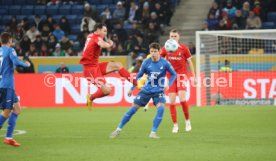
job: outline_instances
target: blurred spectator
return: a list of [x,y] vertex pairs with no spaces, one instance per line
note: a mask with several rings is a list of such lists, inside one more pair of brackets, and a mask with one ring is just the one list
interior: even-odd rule
[[260,29],[262,25],[262,24],[261,20],[259,16],[255,16],[255,13],[252,11],[250,11],[249,16],[246,21],[246,29]]
[[84,17],[90,17],[97,22],[99,22],[99,16],[96,10],[93,9],[93,7],[91,7],[89,3],[85,3],[84,8]]
[[[39,29],[40,25],[41,21],[42,21],[40,16],[39,15],[35,15],[34,18],[34,20],[33,20],[35,24],[38,28],[39,30],[40,28]],[[40,31],[41,31],[41,30],[40,29]]]
[[230,65],[230,61],[226,59],[224,63],[224,66],[220,68],[220,71],[223,72],[232,72],[232,69]]
[[249,1],[248,3],[247,1],[243,3],[243,6],[241,12],[242,10],[242,16],[243,18],[247,18],[249,15],[250,10],[250,6]]
[[88,29],[91,33],[92,32],[96,23],[91,17],[83,17],[82,20],[80,27],[80,30],[83,31],[84,31],[84,27],[88,27]]
[[119,20],[123,21],[125,19],[126,11],[124,7],[123,6],[123,5],[121,1],[118,1],[116,7],[116,8],[113,13],[113,18]]
[[153,42],[158,42],[159,38],[159,32],[157,31],[155,26],[154,23],[150,22],[147,29],[146,29],[144,33],[145,37],[149,44]]
[[59,42],[65,34],[63,30],[62,31],[60,27],[57,23],[57,25],[55,25],[55,29],[52,33],[57,39]]
[[71,30],[71,28],[70,23],[69,23],[67,18],[65,17],[67,16],[62,16],[59,22],[59,25],[61,29],[66,33],[64,34],[70,34]]
[[41,35],[40,34],[36,36],[36,40],[34,41],[35,47],[38,53],[40,53],[42,47],[43,41]]
[[232,0],[227,0],[227,3],[226,7],[222,10],[227,13],[230,18],[234,17],[236,13],[236,6],[235,8],[232,4]]
[[242,18],[242,12],[240,10],[236,10],[236,15],[232,20],[232,29],[237,29],[235,30],[241,29],[245,29],[246,24],[246,20],[243,16]]
[[16,42],[15,45],[15,50],[17,54],[17,56],[24,56],[24,52],[21,47],[19,42]]
[[213,2],[212,6],[209,11],[208,15],[209,15],[207,18],[209,19],[210,14],[211,15],[215,16],[214,17],[214,19],[219,19],[220,17],[220,9],[218,8],[218,4],[215,2]]
[[61,47],[59,43],[57,43],[55,47],[55,49],[53,53],[52,52],[52,56],[65,56],[65,53],[62,49],[61,51]]
[[146,27],[148,23],[150,16],[149,2],[148,4],[147,0],[145,3],[144,1],[142,13],[141,16],[141,18],[139,18],[143,26]]
[[135,23],[136,22],[135,17],[137,13],[136,13],[138,9],[138,6],[134,3],[136,2],[132,2],[130,3],[130,7],[127,17],[127,22],[133,24],[131,23]]
[[29,30],[30,28],[30,26],[29,21],[26,17],[22,19],[20,23],[25,32]]
[[23,37],[21,41],[20,40],[20,45],[24,53],[28,51],[30,47],[31,42],[27,35],[23,36]]
[[196,50],[195,45],[191,42],[189,42],[188,47],[190,51],[190,52],[192,55],[196,54]]
[[60,42],[61,50],[65,51],[66,53],[68,49],[72,47],[73,44],[66,35],[64,35],[61,40]]
[[109,31],[110,30],[112,29],[112,15],[110,10],[107,6],[103,11],[100,16],[101,18],[101,22],[106,24]]
[[13,35],[14,38],[18,41],[19,41],[23,38],[24,34],[24,31],[21,25],[22,24],[18,24],[16,29]]
[[8,23],[7,25],[9,26],[11,32],[14,33],[16,31],[17,27],[17,23],[16,16],[12,16],[12,18]]
[[122,26],[122,24],[118,22],[119,23],[115,24],[114,30],[113,33],[117,33],[115,34],[119,35],[119,41],[123,42],[127,40],[127,36],[128,36],[126,31]]
[[171,0],[162,0],[164,1],[160,1],[161,7],[161,8],[163,11],[165,20],[164,21],[166,25],[170,26],[171,17],[173,16],[172,6],[171,3],[172,3]]
[[55,22],[57,21],[53,20],[52,16],[48,15],[46,20],[45,20],[40,23],[40,27],[39,25],[38,28],[41,32],[43,26],[47,26],[50,30],[51,33],[54,29],[54,25],[57,23]]
[[218,21],[219,23],[218,19],[215,18],[214,14],[210,14],[208,17],[207,24],[208,22],[208,29],[212,30],[216,29],[217,25],[218,27]]
[[58,42],[55,36],[51,34],[49,37],[47,42],[48,46],[49,53],[53,53],[56,47],[57,42]]
[[28,56],[24,56],[23,59],[24,62],[26,62],[26,61],[30,63],[30,67],[25,68],[27,67],[16,66],[18,67],[16,67],[16,71],[19,73],[35,73],[34,66],[33,62],[32,62]]
[[227,12],[223,12],[222,14],[222,18],[219,23],[219,27],[220,29],[218,30],[223,30],[221,29],[226,30],[224,29],[228,30],[233,28],[232,27],[231,21],[228,16]]
[[77,37],[77,42],[79,42],[79,46],[82,50],[84,47],[84,46],[86,39],[89,34],[89,33],[88,29],[80,33]]
[[154,7],[155,5],[154,12],[156,13],[159,25],[163,25],[162,26],[166,23],[165,22],[166,19],[164,14],[165,14],[163,10],[162,8],[161,10],[161,6],[160,3],[155,3]]
[[133,23],[132,26],[133,27],[129,30],[128,35],[132,35],[133,36],[138,34],[142,34],[140,30],[138,28],[137,23]]
[[138,56],[135,60],[135,64],[127,70],[131,73],[138,73],[139,70],[142,64],[144,58],[142,56]]
[[37,29],[35,24],[33,24],[30,29],[26,32],[26,34],[31,41],[32,42],[34,42],[36,40],[36,36],[40,34],[40,33]]
[[65,62],[61,62],[60,65],[60,67],[56,69],[56,73],[69,73],[69,68],[63,63]]
[[41,47],[40,53],[38,53],[40,57],[41,56],[50,56],[49,53],[47,46],[46,42],[45,44],[44,42]]
[[27,51],[25,56],[38,56],[38,54],[34,43],[31,43],[30,46],[29,51]]
[[46,5],[48,0],[36,0],[36,2],[37,4]]
[[112,45],[111,50],[110,53],[111,51],[110,55],[121,55],[123,52],[122,44],[120,43],[123,41],[120,41],[117,34],[113,34],[111,38],[111,39],[113,42],[113,47]]
[[48,38],[51,33],[49,25],[45,24],[42,26],[41,35],[43,40],[46,41],[47,41]]
[[254,6],[253,11],[254,12],[256,16],[261,16],[261,9],[260,2],[257,0],[254,2]]
[[127,54],[131,53],[134,49],[135,45],[139,43],[138,42],[135,36],[136,35],[129,35],[127,40],[123,43],[123,48],[126,54]]

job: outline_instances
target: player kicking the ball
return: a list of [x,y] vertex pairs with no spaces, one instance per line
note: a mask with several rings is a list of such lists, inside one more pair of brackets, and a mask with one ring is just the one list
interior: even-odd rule
[[[121,121],[116,130],[111,133],[110,138],[114,138],[118,136],[122,130],[125,125],[137,111],[140,107],[144,107],[149,101],[152,97],[153,102],[157,109],[156,115],[153,121],[153,126],[150,133],[149,137],[155,139],[159,138],[156,133],[159,126],[162,120],[164,111],[165,102],[164,91],[167,91],[172,84],[176,77],[176,73],[170,63],[164,59],[160,57],[160,45],[157,43],[153,43],[149,45],[150,50],[151,58],[144,61],[139,72],[136,77],[136,80],[140,79],[144,75],[142,74],[147,74],[148,76],[147,80],[145,84],[134,100],[132,107],[125,113]],[[165,79],[167,70],[171,75],[171,76],[168,84],[165,84]]]
[[118,71],[119,74],[131,82],[135,85],[137,85],[136,80],[132,80],[130,74],[123,66],[120,62],[103,62],[99,63],[99,57],[101,53],[101,49],[104,48],[109,48],[113,46],[113,42],[110,40],[104,41],[103,39],[106,37],[107,33],[107,28],[105,24],[99,23],[94,26],[94,31],[92,34],[88,35],[80,62],[83,66],[83,73],[87,80],[92,83],[98,87],[98,90],[93,94],[92,95],[88,94],[87,97],[87,106],[90,111],[92,108],[92,103],[94,99],[103,97],[110,94],[111,90],[111,87],[107,85],[104,76],[105,75],[112,72]]
[[165,48],[163,47],[161,51],[161,56],[164,57],[171,63],[177,74],[177,78],[173,83],[169,90],[170,106],[170,110],[172,121],[174,125],[173,126],[172,133],[177,133],[179,129],[177,121],[177,112],[175,106],[176,98],[177,94],[178,94],[184,115],[185,115],[186,129],[184,130],[188,131],[192,131],[190,130],[192,129],[189,115],[189,107],[187,103],[186,96],[186,86],[185,82],[187,78],[186,76],[187,72],[186,65],[188,62],[190,70],[194,79],[194,83],[196,84],[195,74],[193,64],[191,60],[191,54],[188,48],[184,44],[180,44],[179,42],[180,36],[178,31],[174,29],[170,31],[170,39],[172,39],[176,40],[179,44],[179,46],[177,50],[173,52],[167,52]]
[[11,47],[12,43],[12,38],[10,34],[8,33],[3,33],[1,36],[1,40],[2,46],[0,49],[0,109],[2,109],[3,110],[0,116],[0,130],[5,122],[8,118],[8,123],[6,137],[4,141],[5,144],[11,145],[15,147],[19,147],[21,145],[13,139],[13,135],[14,129],[15,128],[18,115],[21,113],[21,110],[18,98],[16,95],[14,87],[14,67],[17,65],[25,67],[29,67],[30,63],[28,62],[24,63],[18,60],[15,50]]

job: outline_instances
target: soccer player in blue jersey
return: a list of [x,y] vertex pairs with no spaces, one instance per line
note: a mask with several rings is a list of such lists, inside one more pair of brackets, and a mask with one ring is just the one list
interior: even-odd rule
[[[134,100],[132,107],[125,113],[121,121],[116,130],[111,133],[110,138],[114,138],[118,136],[122,130],[124,126],[131,118],[137,111],[140,107],[144,107],[149,101],[152,97],[153,102],[157,109],[157,112],[153,121],[153,125],[149,137],[155,139],[160,138],[156,133],[159,126],[162,120],[164,111],[165,102],[164,91],[167,91],[177,76],[175,71],[169,62],[164,59],[160,57],[160,52],[161,46],[157,43],[153,43],[149,45],[150,50],[151,58],[144,61],[137,75],[136,80],[138,80],[144,75],[142,74],[147,74],[148,76],[147,80],[145,84],[142,89]],[[169,84],[165,83],[165,79],[167,70],[171,75],[171,77],[168,83]]]
[[24,63],[19,60],[15,51],[11,46],[12,44],[12,38],[10,34],[5,32],[1,34],[1,41],[2,47],[0,47],[0,109],[2,109],[3,110],[0,116],[0,130],[5,122],[8,118],[8,123],[6,137],[4,140],[4,143],[10,145],[17,147],[21,146],[20,145],[20,144],[16,142],[13,138],[13,132],[16,125],[16,122],[17,118],[21,111],[18,98],[17,98],[14,87],[14,67],[17,66],[29,67],[30,63],[28,62]]

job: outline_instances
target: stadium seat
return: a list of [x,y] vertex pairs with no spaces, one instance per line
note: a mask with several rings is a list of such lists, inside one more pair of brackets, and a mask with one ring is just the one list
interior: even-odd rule
[[2,0],[2,4],[0,5],[13,5],[13,0]]
[[59,14],[62,15],[67,15],[71,14],[71,5],[61,5],[59,9]]
[[84,6],[82,5],[77,5],[73,7],[72,8],[71,10],[72,14],[78,15],[82,15],[84,12]]
[[26,6],[22,6],[21,10],[21,14],[24,15],[32,15],[33,13],[33,6],[31,5],[24,5]]
[[51,15],[57,15],[58,13],[58,6],[56,5],[50,5],[52,6],[47,6],[46,13],[46,14]]
[[13,4],[16,5],[21,5],[22,6],[26,4],[26,0],[14,0]]
[[99,5],[103,3],[101,1],[103,0],[88,0],[89,4],[94,5]]
[[80,25],[74,25],[73,27],[72,25],[71,32],[71,33],[76,35],[80,33],[81,32],[80,29]]
[[35,6],[34,9],[34,14],[37,15],[45,15],[46,7],[47,6],[39,5],[37,6]]
[[10,6],[9,9],[9,15],[20,15],[21,13],[20,14],[21,10],[21,6],[17,5],[12,5],[14,6]]
[[76,41],[77,39],[77,35],[69,35],[68,38],[73,41]]
[[271,29],[275,28],[275,23],[273,22],[263,22],[262,24],[262,28],[265,29]]
[[1,25],[0,26],[0,32],[3,32],[5,30],[5,26]]
[[109,6],[105,5],[97,5],[96,8],[98,12],[99,13],[100,13],[107,7]]
[[113,13],[116,8],[116,5],[109,5],[110,12]]
[[8,13],[8,6],[1,5],[0,8],[0,15],[7,15]]
[[12,16],[10,15],[4,15],[2,18],[2,24],[5,25],[11,20]]
[[276,23],[276,12],[269,12],[267,15],[267,21],[273,22]]
[[31,5],[35,5],[36,4],[35,0],[26,0],[26,3],[25,4]]
[[17,15],[16,18],[19,23],[23,18],[28,18],[30,16],[24,15]]
[[60,19],[63,15],[54,15],[52,16],[54,20],[58,23]]
[[68,15],[65,17],[69,20],[68,21],[70,24],[72,26],[76,24],[77,15]]
[[102,4],[111,5],[109,4],[114,4],[113,0],[102,0]]

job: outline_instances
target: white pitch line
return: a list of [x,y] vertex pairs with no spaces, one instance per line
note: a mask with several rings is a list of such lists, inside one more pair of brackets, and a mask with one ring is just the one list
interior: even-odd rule
[[[14,130],[13,136],[14,135],[23,135],[27,133],[27,131],[23,130]],[[5,137],[7,135],[0,135],[1,137]],[[3,131],[6,131],[4,128]]]

